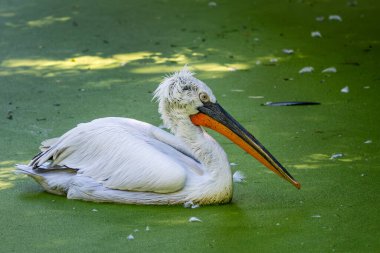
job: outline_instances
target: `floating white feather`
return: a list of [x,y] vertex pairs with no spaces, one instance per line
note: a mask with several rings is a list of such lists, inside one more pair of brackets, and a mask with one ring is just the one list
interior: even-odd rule
[[200,218],[194,217],[190,217],[188,221],[191,222],[202,222],[202,220],[198,219]]
[[341,91],[343,93],[349,93],[349,88],[350,87],[346,86],[342,88]]
[[337,15],[330,15],[329,18],[329,20],[333,21],[337,21],[342,22],[342,20],[341,16]]
[[233,175],[233,182],[238,183],[245,182],[245,178],[246,178],[243,172],[241,171],[236,171]]
[[311,33],[311,37],[316,38],[321,38],[322,36],[322,34],[318,31],[312,31]]
[[337,71],[335,67],[331,67],[327,68],[323,70],[322,69],[322,73],[336,73]]
[[294,50],[292,49],[284,49],[281,51],[285,54],[293,54],[294,52]]
[[300,74],[309,73],[313,72],[314,70],[315,69],[311,66],[307,66],[305,67],[300,70],[299,71]]
[[343,154],[341,153],[335,153],[337,154],[332,154],[330,158],[330,160],[331,160],[343,157]]

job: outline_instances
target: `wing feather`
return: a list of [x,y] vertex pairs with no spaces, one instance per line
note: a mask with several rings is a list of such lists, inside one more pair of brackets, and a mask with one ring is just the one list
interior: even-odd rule
[[194,173],[202,174],[202,167],[193,157],[191,153],[182,142],[163,130],[146,123],[126,118],[103,118],[79,125],[62,136],[50,147],[32,161],[31,165],[38,167],[51,160],[51,166],[57,165],[77,169],[79,173],[92,178],[109,188],[123,190],[160,192],[165,193],[178,191],[185,185],[188,174]]

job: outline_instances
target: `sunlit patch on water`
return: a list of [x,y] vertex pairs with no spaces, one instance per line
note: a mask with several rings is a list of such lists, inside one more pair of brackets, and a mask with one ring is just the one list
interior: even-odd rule
[[14,167],[17,162],[12,160],[7,160],[9,161],[1,161],[0,164],[0,190],[8,189],[13,187],[14,185],[14,181],[22,177],[21,175],[17,175],[14,173],[15,169]]

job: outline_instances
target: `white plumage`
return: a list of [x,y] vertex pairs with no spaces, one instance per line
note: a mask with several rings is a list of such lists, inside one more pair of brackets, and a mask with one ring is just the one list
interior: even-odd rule
[[150,124],[131,119],[114,117],[97,119],[87,123],[80,124],[60,137],[43,142],[40,153],[27,165],[17,165],[18,171],[34,178],[47,191],[55,194],[66,195],[70,199],[79,199],[100,202],[112,202],[142,204],[179,204],[191,201],[198,204],[227,203],[232,199],[232,177],[228,160],[225,153],[218,143],[199,126],[193,123],[192,116],[200,113],[200,107],[207,105],[215,105],[216,99],[211,90],[202,82],[194,77],[186,67],[179,72],[164,79],[155,92],[155,97],[159,104],[159,111],[164,124],[170,130],[172,134]]
[[32,160],[28,166],[19,165],[18,169],[36,179],[47,191],[57,194],[67,194],[67,198],[80,199],[100,202],[104,201],[145,204],[177,204],[192,200],[198,203],[217,203],[230,201],[232,194],[232,181],[227,158],[222,148],[200,127],[193,124],[190,120],[189,115],[196,112],[196,107],[202,103],[193,99],[199,100],[197,93],[205,92],[215,101],[214,97],[211,91],[205,84],[193,77],[192,73],[185,69],[165,79],[155,92],[155,96],[159,103],[159,109],[165,126],[172,130],[174,135],[147,123],[127,118],[102,118],[86,123],[80,124],[60,137],[43,143],[43,151]]

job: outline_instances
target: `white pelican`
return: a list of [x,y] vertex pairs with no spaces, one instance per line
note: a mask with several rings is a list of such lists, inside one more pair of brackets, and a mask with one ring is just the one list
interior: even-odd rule
[[42,143],[41,152],[33,158],[28,165],[17,165],[18,171],[32,177],[48,192],[66,196],[70,199],[79,199],[98,202],[112,202],[136,204],[179,204],[191,201],[198,204],[229,203],[232,198],[232,177],[229,162],[223,148],[201,127],[203,126],[216,130],[237,144],[271,170],[300,189],[300,185],[272,155],[246,130],[221,107],[210,89],[206,84],[199,80],[186,68],[165,78],[155,91],[154,96],[159,105],[159,111],[164,124],[172,134],[152,125],[134,119],[113,117],[97,119],[77,126],[58,138],[47,140]]

